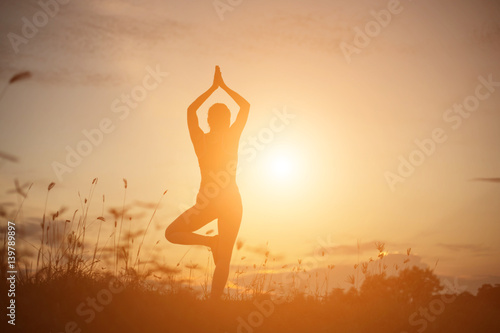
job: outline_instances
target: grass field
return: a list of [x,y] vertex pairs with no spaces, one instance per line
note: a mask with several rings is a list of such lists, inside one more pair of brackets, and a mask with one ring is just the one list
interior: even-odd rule
[[[310,270],[298,259],[296,264],[282,266],[278,276],[269,265],[271,259],[268,251],[263,254],[261,262],[249,267],[234,267],[229,279],[232,287],[228,289],[223,300],[213,301],[208,298],[213,267],[207,252],[207,267],[200,267],[196,264],[178,264],[174,267],[156,262],[154,246],[145,251],[145,239],[165,191],[140,230],[131,230],[125,220],[125,196],[122,209],[114,208],[104,214],[104,196],[101,216],[89,216],[89,208],[98,179],[93,179],[87,198],[81,198],[82,205],[69,220],[59,220],[60,211],[52,214],[43,213],[40,228],[40,242],[29,252],[17,238],[16,264],[18,270],[15,295],[16,309],[15,326],[7,325],[5,314],[1,323],[18,332],[500,332],[500,286],[483,285],[476,296],[444,285],[431,269],[412,266],[410,260],[411,249],[407,249],[407,258],[390,273],[384,259],[385,254],[384,243],[373,244],[378,252],[377,259],[354,265],[356,274],[345,276],[350,288],[342,289],[329,287],[329,275]],[[1,295],[1,307],[6,310],[9,285],[7,264],[10,236],[6,222],[2,227],[1,275],[3,280]],[[2,211],[2,219],[16,222],[28,193],[22,193],[22,201],[16,209]],[[112,234],[102,235],[103,223],[113,223]],[[91,227],[98,232],[89,240],[88,231]],[[194,274],[203,276],[201,284],[192,278]],[[51,183],[47,189],[47,199],[55,184]],[[329,263],[326,270],[335,270],[334,263]],[[238,249],[245,245],[241,242],[237,242]],[[125,195],[128,183],[124,180]]]

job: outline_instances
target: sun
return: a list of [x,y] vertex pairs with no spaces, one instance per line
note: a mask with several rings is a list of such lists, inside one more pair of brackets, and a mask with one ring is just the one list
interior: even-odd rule
[[248,166],[241,174],[241,181],[247,184],[244,187],[251,188],[260,200],[265,200],[269,203],[284,202],[289,202],[296,199],[302,195],[309,189],[310,183],[310,169],[309,165],[310,159],[308,152],[305,147],[298,144],[291,140],[287,141],[283,140],[281,142],[273,143],[260,150],[254,163]]
[[281,185],[286,184],[291,184],[295,183],[299,180],[300,166],[300,157],[297,151],[294,150],[292,146],[277,145],[269,148],[262,160],[262,164],[261,167],[266,177],[267,182],[274,184],[280,183]]
[[282,179],[289,179],[293,174],[294,163],[292,157],[284,153],[280,153],[275,156],[271,156],[269,159],[269,165],[270,173],[275,177]]

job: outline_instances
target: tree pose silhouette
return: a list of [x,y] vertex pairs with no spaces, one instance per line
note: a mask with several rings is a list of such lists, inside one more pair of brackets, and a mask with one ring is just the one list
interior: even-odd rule
[[[199,191],[194,205],[174,220],[165,231],[165,238],[172,243],[188,245],[203,245],[211,248],[216,266],[212,282],[211,297],[216,300],[222,295],[228,276],[232,252],[239,229],[242,216],[242,200],[235,180],[238,157],[238,147],[241,134],[248,118],[250,104],[236,92],[232,90],[224,83],[219,66],[216,66],[213,84],[209,89],[200,96],[188,107],[187,118],[190,135],[198,159],[201,175],[201,182]],[[217,103],[210,107],[208,113],[208,122],[210,129],[209,133],[204,133],[199,126],[197,114],[197,110],[218,87],[225,91],[238,105],[240,109],[234,122],[231,126],[231,112],[225,104]],[[218,236],[204,236],[194,232],[199,229],[217,218]]]

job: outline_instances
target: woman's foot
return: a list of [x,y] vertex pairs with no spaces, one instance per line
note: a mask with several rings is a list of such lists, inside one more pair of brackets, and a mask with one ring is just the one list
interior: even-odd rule
[[212,236],[210,248],[212,253],[215,265],[217,265],[218,259],[218,251],[219,239],[219,235]]

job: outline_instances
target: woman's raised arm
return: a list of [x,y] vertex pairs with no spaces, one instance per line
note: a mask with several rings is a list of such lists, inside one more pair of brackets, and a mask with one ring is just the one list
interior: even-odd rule
[[190,135],[192,139],[197,136],[198,136],[204,133],[199,126],[198,115],[197,117],[197,112],[199,108],[218,87],[218,83],[220,75],[220,70],[218,66],[216,66],[215,74],[213,83],[211,87],[201,95],[188,107],[187,112],[187,118]]
[[248,118],[250,106],[249,102],[236,92],[229,88],[224,82],[221,75],[219,70],[218,72],[220,76],[218,79],[216,73],[216,79],[221,80],[217,83],[223,90],[227,92],[230,97],[237,103],[240,108],[237,116],[235,121],[231,127],[240,133],[242,132],[244,127],[246,124]]

